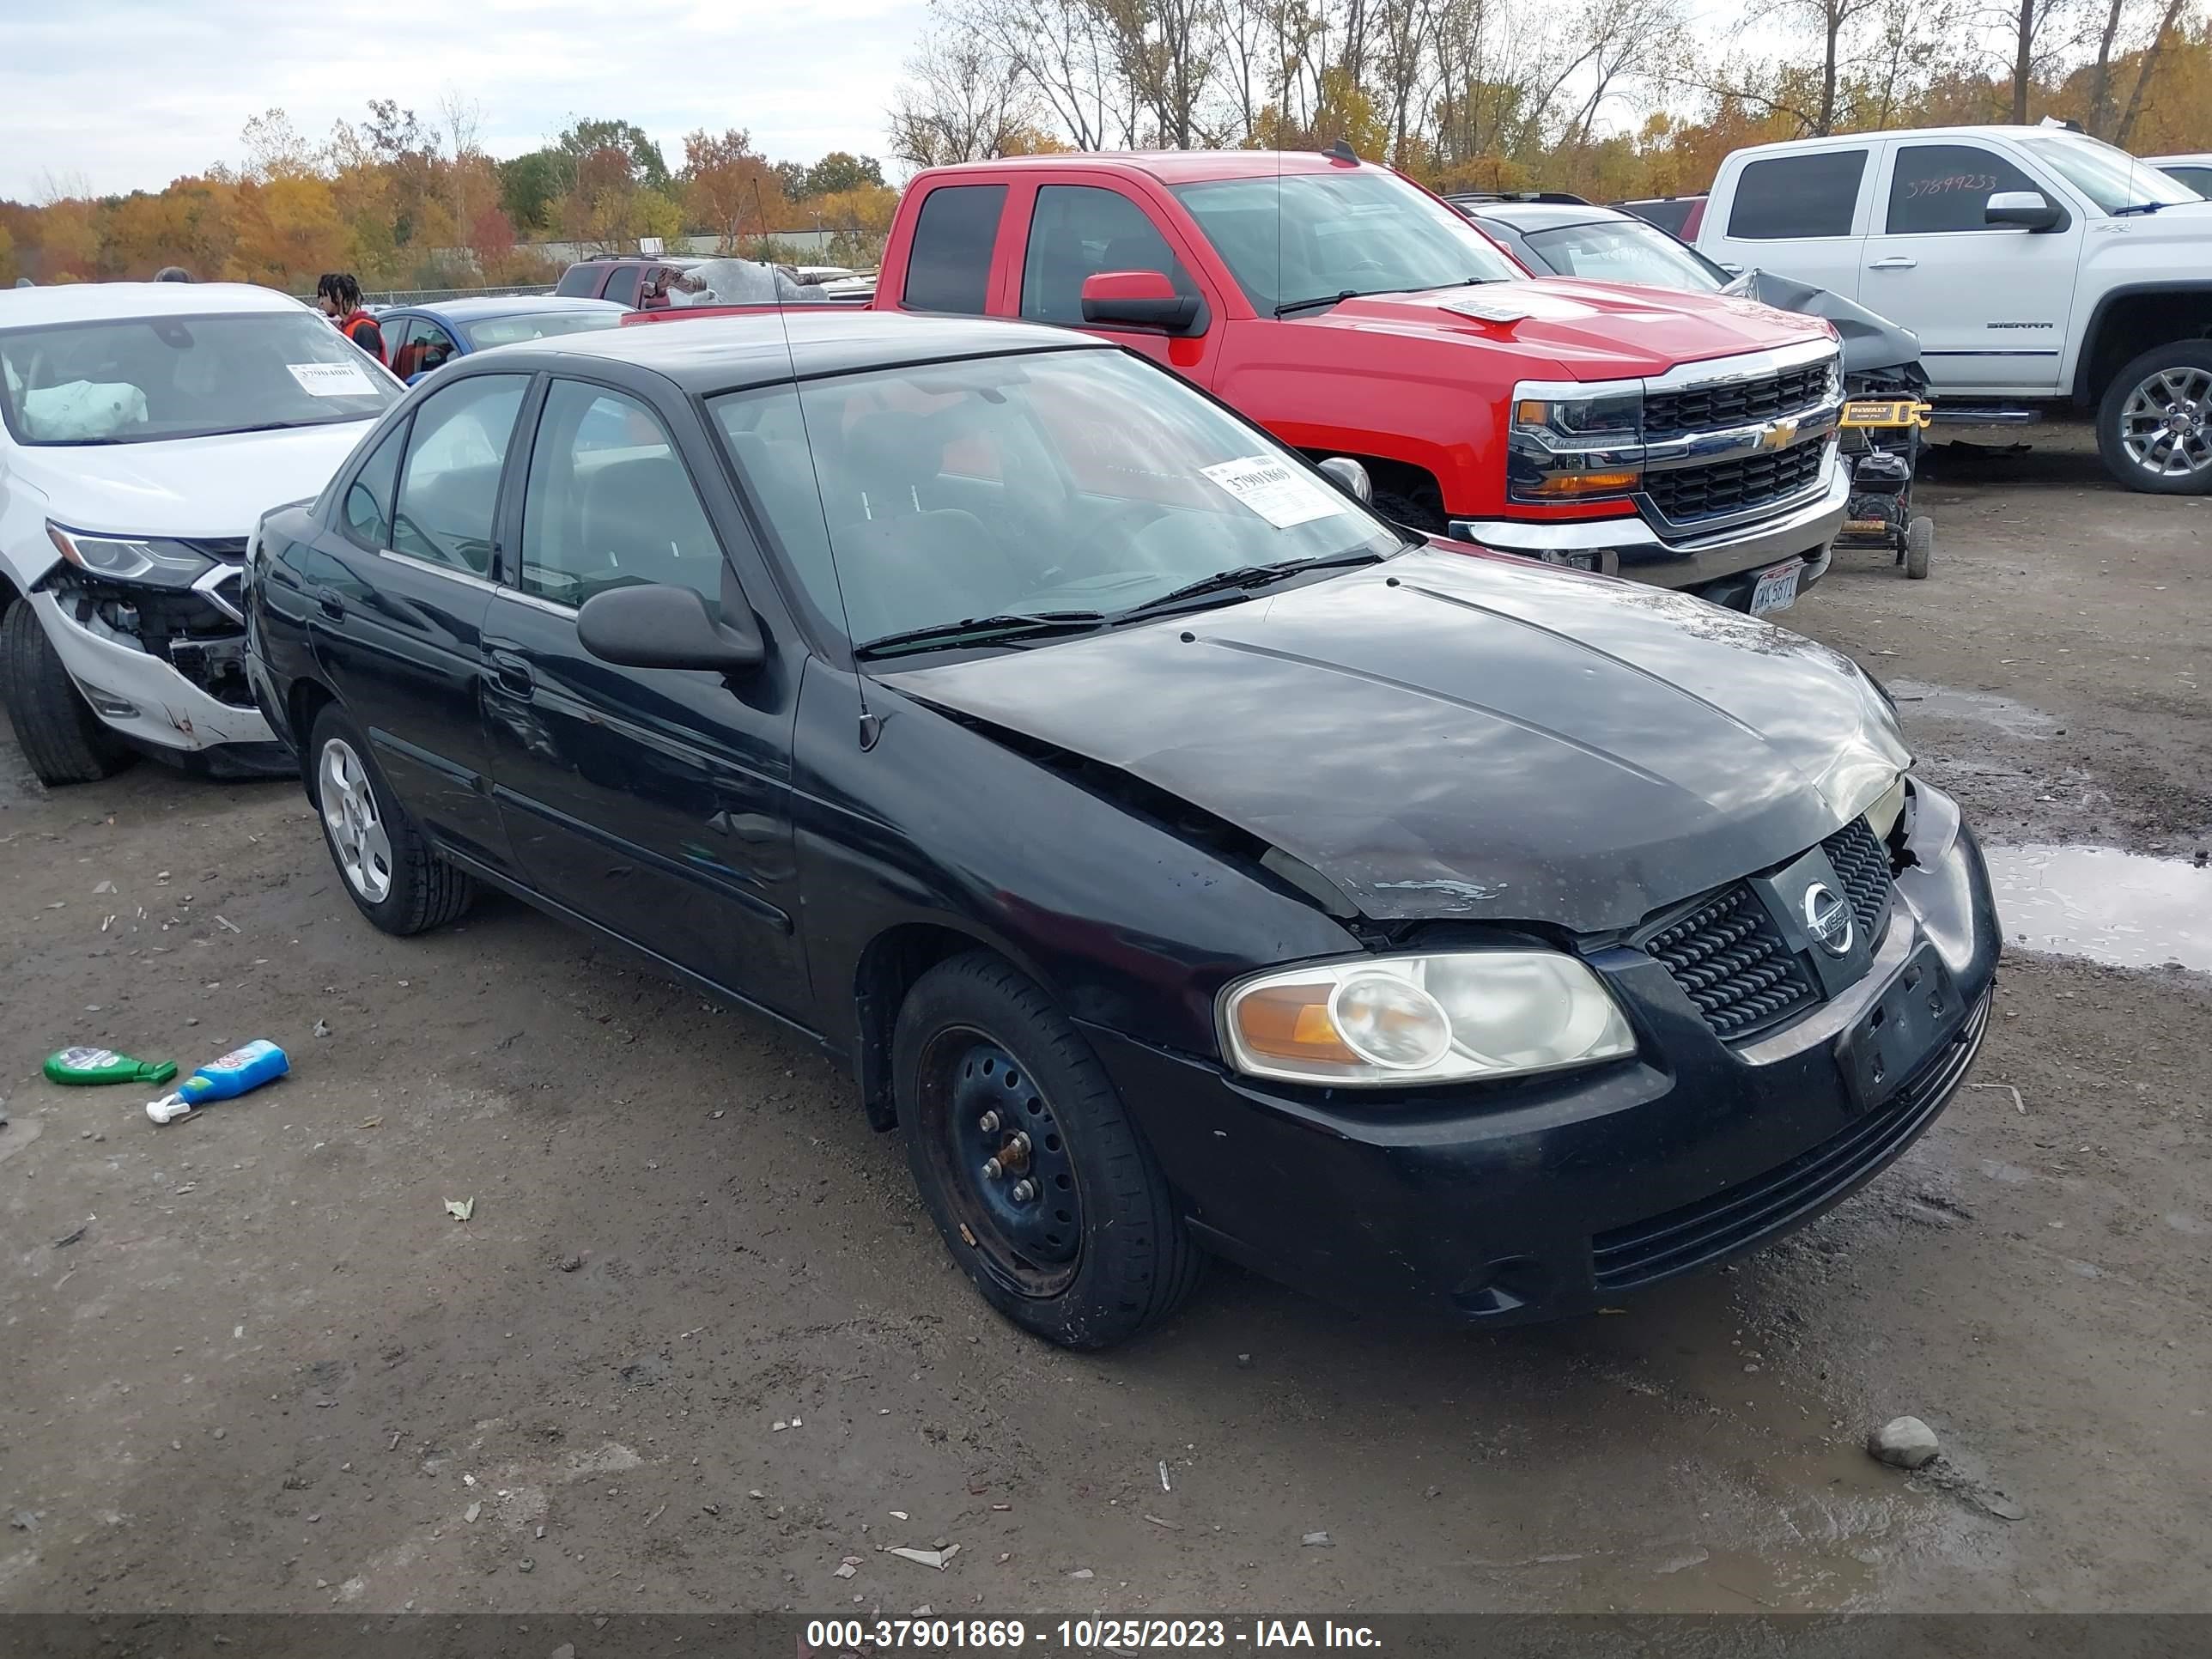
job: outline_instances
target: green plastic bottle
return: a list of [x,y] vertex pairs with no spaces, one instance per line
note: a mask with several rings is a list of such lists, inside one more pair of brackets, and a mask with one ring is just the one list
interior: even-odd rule
[[178,1068],[173,1061],[141,1061],[107,1049],[90,1047],[71,1047],[49,1055],[43,1064],[44,1076],[56,1084],[82,1085],[122,1083],[163,1084],[175,1077]]

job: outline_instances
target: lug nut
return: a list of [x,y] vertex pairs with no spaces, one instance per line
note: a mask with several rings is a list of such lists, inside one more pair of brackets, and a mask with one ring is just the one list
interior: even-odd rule
[[995,1158],[988,1161],[981,1166],[981,1176],[986,1182],[996,1182],[1001,1178],[1002,1170],[999,1162]]
[[1011,1190],[1011,1196],[1017,1203],[1028,1203],[1036,1196],[1036,1189],[1033,1182],[1024,1180],[1017,1183]]
[[978,1127],[980,1132],[986,1134],[996,1133],[1001,1125],[999,1115],[994,1111],[986,1111],[979,1120]]

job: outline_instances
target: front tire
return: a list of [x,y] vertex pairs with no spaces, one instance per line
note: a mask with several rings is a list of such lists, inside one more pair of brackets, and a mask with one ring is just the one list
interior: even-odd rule
[[453,921],[466,911],[475,896],[472,879],[438,856],[371,762],[369,746],[353,723],[335,703],[325,706],[313,724],[309,743],[310,781],[326,845],[348,893],[362,913],[381,931],[403,938]]
[[28,598],[11,605],[0,625],[0,681],[17,740],[38,778],[49,786],[100,781],[125,769],[134,757],[129,746],[100,719],[70,677]]
[[978,951],[945,961],[922,975],[901,1006],[893,1036],[893,1068],[898,1113],[916,1183],[948,1249],[983,1297],[1015,1324],[1066,1347],[1096,1350],[1118,1344],[1167,1319],[1188,1297],[1202,1264],[1164,1176],[1128,1116],[1109,1078],[1082,1036],[1036,986],[999,958]]
[[2124,367],[2106,392],[2098,407],[2097,432],[2100,457],[2113,477],[2130,489],[2157,495],[2212,494],[2212,343],[2176,341],[2148,350]]

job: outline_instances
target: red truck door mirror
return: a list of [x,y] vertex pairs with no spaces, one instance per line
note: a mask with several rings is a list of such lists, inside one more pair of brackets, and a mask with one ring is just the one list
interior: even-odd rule
[[1201,303],[1196,295],[1179,294],[1167,274],[1158,270],[1100,271],[1085,277],[1080,292],[1084,321],[1095,325],[1156,329],[1172,333],[1189,332],[1199,319]]

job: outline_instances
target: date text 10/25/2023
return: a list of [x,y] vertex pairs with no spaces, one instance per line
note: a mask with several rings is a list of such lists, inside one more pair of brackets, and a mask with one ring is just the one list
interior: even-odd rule
[[799,1648],[799,1659],[825,1659],[899,1650],[929,1652],[1035,1648],[1040,1654],[1185,1649],[1301,1649],[1376,1650],[1382,1644],[1371,1626],[1324,1619],[1118,1619],[1103,1617],[1068,1620],[906,1617],[810,1620]]

